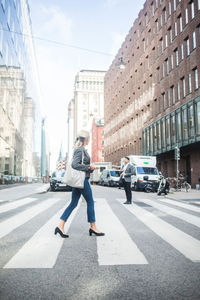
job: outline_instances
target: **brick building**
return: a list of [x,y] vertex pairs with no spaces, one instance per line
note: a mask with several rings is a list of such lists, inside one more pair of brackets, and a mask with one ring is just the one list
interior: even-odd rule
[[92,142],[91,149],[92,147],[91,154],[91,162],[100,162],[104,161],[104,155],[103,134],[104,124],[103,119],[93,119],[92,126],[92,135],[91,144]]
[[[105,77],[105,126],[104,130],[105,136],[105,160],[118,164],[122,156],[132,154],[156,155],[158,159],[158,168],[167,176],[175,176],[174,148],[179,145],[181,152],[180,171],[186,174],[194,186],[200,176],[200,93],[199,83],[200,63],[200,0],[187,1],[173,0],[147,0],[134,23]],[[124,70],[119,69],[119,63],[122,58],[126,65]]]

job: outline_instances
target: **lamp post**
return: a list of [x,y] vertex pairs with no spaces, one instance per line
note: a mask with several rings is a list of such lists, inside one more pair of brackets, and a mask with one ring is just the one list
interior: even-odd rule
[[41,167],[40,171],[41,173],[41,177],[44,183],[44,178],[46,175],[46,153],[45,136],[45,131],[44,127],[45,123],[45,118],[43,118],[41,124]]
[[178,147],[178,143],[177,146],[175,148],[175,152],[176,166],[176,170],[177,184],[176,188],[178,191],[178,185],[179,171],[179,165],[178,161],[180,160],[180,148]]

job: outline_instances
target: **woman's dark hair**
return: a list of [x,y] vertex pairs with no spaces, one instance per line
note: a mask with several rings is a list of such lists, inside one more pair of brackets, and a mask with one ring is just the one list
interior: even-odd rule
[[126,156],[125,159],[126,159],[130,161],[130,158]]

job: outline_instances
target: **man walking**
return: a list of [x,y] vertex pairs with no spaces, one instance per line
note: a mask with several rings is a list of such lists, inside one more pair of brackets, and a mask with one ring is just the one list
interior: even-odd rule
[[130,163],[130,161],[129,157],[125,157],[124,160],[125,165],[123,166],[122,171],[121,177],[122,179],[122,183],[125,191],[126,197],[126,202],[123,203],[125,204],[131,204],[132,202],[131,182],[131,177],[134,173],[133,167]]

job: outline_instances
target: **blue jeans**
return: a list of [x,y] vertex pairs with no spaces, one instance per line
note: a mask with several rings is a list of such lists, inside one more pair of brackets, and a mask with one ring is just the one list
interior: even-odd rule
[[60,219],[65,221],[65,223],[73,210],[77,205],[81,195],[84,197],[87,203],[87,209],[88,223],[95,222],[94,199],[93,201],[93,199],[91,187],[89,182],[89,178],[85,178],[84,184],[84,188],[82,189],[76,188],[72,188],[72,198],[71,202],[67,208],[65,210]]

